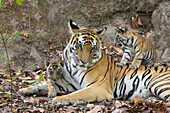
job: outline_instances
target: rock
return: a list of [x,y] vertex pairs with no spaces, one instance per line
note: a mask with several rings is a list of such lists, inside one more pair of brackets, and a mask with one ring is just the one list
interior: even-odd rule
[[161,63],[165,63],[169,65],[170,65],[170,52],[169,54],[170,48],[170,31],[169,33],[170,29],[170,2],[163,2],[165,3],[161,3],[158,7],[153,13],[152,15],[152,19],[151,19],[154,29],[154,30],[149,37],[149,38],[153,44],[156,49],[157,55],[158,53],[158,58]]
[[[28,33],[28,37],[20,36],[14,36],[13,34],[10,41],[7,45],[9,51],[9,55],[12,62],[11,66],[13,69],[22,68],[28,69],[33,69],[35,63],[38,66],[43,66],[43,63],[46,58],[48,59],[52,57],[51,53],[55,53],[56,49],[60,50],[61,43],[66,46],[66,42],[70,39],[69,29],[67,23],[71,17],[74,21],[78,24],[83,27],[89,27],[98,30],[105,26],[109,27],[104,38],[106,42],[114,41],[114,28],[117,26],[124,25],[129,27],[138,32],[144,32],[148,31],[154,27],[155,31],[154,38],[152,39],[154,44],[156,44],[156,48],[158,51],[162,51],[159,56],[161,56],[167,47],[167,42],[168,34],[162,34],[169,25],[163,21],[168,22],[168,18],[167,13],[169,16],[169,4],[161,4],[157,9],[157,6],[162,2],[159,0],[121,0],[109,1],[93,0],[81,1],[75,0],[71,1],[63,0],[62,1],[56,0],[42,0],[38,2],[37,1],[39,9],[36,8],[32,0],[24,1],[20,6],[16,4],[16,0],[11,0],[12,6],[8,2],[0,8],[0,14],[2,26],[1,27],[0,32],[5,33],[7,28],[8,30],[7,34],[10,36],[16,31],[23,33]],[[141,19],[143,26],[135,27],[131,27],[130,13],[133,12]],[[7,67],[7,63],[4,58],[0,57],[0,64],[1,68],[6,69]],[[0,54],[2,57],[5,51],[1,42],[0,47]],[[56,46],[56,48],[50,49],[49,50],[50,46]],[[162,57],[162,61],[166,61],[166,57]],[[166,42],[165,44],[160,40],[164,39]],[[157,33],[158,29],[162,32]],[[162,20],[159,23],[159,18]],[[151,15],[152,17],[152,24],[151,21]],[[152,16],[153,10],[154,12]],[[165,0],[163,1],[169,1]]]

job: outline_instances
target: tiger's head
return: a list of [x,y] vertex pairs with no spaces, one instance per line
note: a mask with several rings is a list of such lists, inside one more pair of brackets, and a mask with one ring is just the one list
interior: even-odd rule
[[101,57],[101,39],[104,34],[105,33],[107,29],[106,27],[103,29],[99,31],[94,31],[88,28],[79,28],[76,23],[71,20],[70,20],[69,24],[71,33],[72,33],[72,36],[68,45],[69,45],[71,53],[74,55],[69,57],[74,57],[74,60],[76,60],[76,63],[81,66],[87,67],[97,62]]
[[131,45],[133,42],[133,37],[134,33],[126,27],[117,27],[115,30],[115,43],[117,47],[122,48],[127,45]]

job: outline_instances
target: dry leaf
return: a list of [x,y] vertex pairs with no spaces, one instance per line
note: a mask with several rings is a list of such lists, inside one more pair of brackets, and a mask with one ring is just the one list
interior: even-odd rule
[[87,108],[91,109],[96,105],[92,104],[87,104],[86,106]]
[[113,46],[113,49],[117,51],[117,53],[115,54],[122,56],[123,54],[123,50],[115,46]]
[[101,107],[101,105],[96,105],[93,109],[87,112],[88,113],[96,113],[102,110]]
[[143,25],[141,20],[142,19],[138,18],[137,24],[142,26]]
[[122,106],[122,105],[117,99],[115,102],[116,107],[118,108]]
[[136,104],[140,102],[145,101],[143,99],[137,96],[135,98],[131,99],[131,103],[135,103]]
[[10,96],[6,93],[0,93],[0,98],[8,98]]
[[2,103],[1,105],[0,103],[0,107],[3,107],[8,105],[8,103]]
[[32,78],[30,76],[26,77],[19,76],[19,79],[24,80],[31,80]]

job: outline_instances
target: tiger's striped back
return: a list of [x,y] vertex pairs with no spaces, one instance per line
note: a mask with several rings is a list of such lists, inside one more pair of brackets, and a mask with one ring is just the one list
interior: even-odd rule
[[131,68],[128,67],[130,66],[117,67],[117,70],[119,74],[118,73],[117,78],[115,81],[115,85],[113,93],[114,98],[118,97],[122,97],[126,99],[131,99],[137,96],[139,97],[146,98],[149,96],[154,95],[163,99],[170,99],[170,77],[170,67],[165,67],[161,66],[157,67],[149,67],[141,65],[140,68],[135,69]]

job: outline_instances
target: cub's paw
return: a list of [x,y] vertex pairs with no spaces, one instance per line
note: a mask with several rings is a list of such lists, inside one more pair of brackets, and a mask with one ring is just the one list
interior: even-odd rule
[[53,98],[57,95],[56,92],[48,92],[48,96],[49,98]]
[[64,100],[63,98],[62,100],[62,96],[56,96],[54,99],[53,97],[52,104],[62,104],[63,103],[67,105],[69,104],[69,102]]
[[115,63],[119,66],[123,66],[123,64],[119,63]]
[[118,63],[115,63],[119,66],[122,66],[127,64],[123,62],[122,62]]
[[128,66],[131,68],[139,68],[141,66],[139,65],[132,65],[134,64]]

